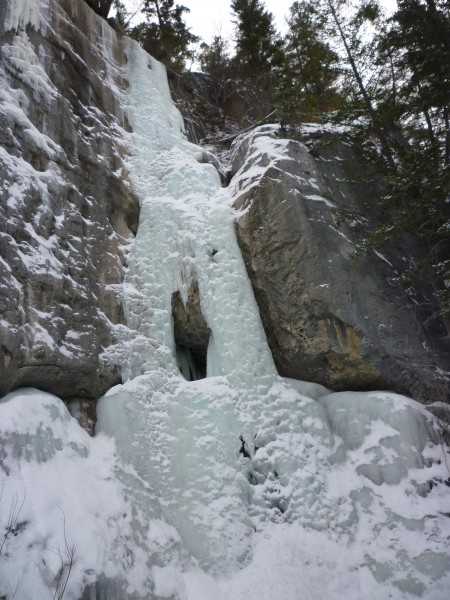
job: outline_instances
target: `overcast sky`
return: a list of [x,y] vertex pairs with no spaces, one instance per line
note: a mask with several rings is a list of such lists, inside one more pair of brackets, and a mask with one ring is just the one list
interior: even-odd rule
[[[231,38],[233,34],[232,15],[230,5],[230,0],[184,0],[183,4],[191,10],[190,14],[186,16],[186,20],[193,32],[209,42],[215,33],[221,32],[222,36],[226,38]],[[290,6],[294,0],[265,0],[265,7],[274,15],[278,31],[284,28],[285,18],[288,14]]]
[[[233,33],[232,16],[230,6],[231,0],[177,0],[176,3],[181,4],[189,8],[191,12],[185,15],[185,20],[193,33],[201,37],[205,42],[210,42],[212,37],[216,33],[220,33],[223,37],[232,39]],[[293,0],[265,0],[264,4],[269,11],[272,12],[275,18],[277,29],[282,30],[284,26],[285,18],[288,13]],[[124,3],[130,6],[139,6],[141,0],[126,0]]]

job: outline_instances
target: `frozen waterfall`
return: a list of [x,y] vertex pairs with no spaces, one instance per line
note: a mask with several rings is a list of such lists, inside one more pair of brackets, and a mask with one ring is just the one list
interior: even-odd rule
[[[202,151],[184,140],[180,116],[171,103],[164,68],[134,45],[130,47],[129,95],[126,108],[133,131],[130,171],[142,204],[140,226],[131,257],[124,298],[127,320],[137,337],[126,342],[127,381],[101,399],[98,410],[98,430],[114,438],[126,470],[117,474],[131,496],[138,495],[141,521],[138,532],[143,539],[155,518],[175,529],[178,537],[148,559],[161,597],[168,584],[173,597],[274,598],[312,597],[323,584],[322,593],[339,599],[344,592],[374,597],[388,581],[398,597],[431,589],[423,578],[430,562],[439,570],[435,582],[437,599],[445,588],[443,581],[450,562],[440,543],[429,547],[437,532],[436,523],[428,523],[420,507],[433,469],[441,470],[436,435],[423,410],[409,400],[389,394],[330,394],[321,386],[284,380],[276,373],[246,271],[235,239],[231,195],[222,187],[213,165],[201,163]],[[185,300],[192,281],[198,281],[202,310],[211,332],[207,358],[207,378],[188,383],[179,373],[172,323],[171,296],[178,289]],[[348,545],[346,577],[320,584],[324,570],[336,573],[337,545]],[[404,532],[393,547],[389,547],[393,529]],[[418,537],[413,557],[408,549],[411,537]],[[175,554],[178,572],[169,586],[174,567]],[[173,557],[162,566],[160,557],[166,554]]]
[[[128,62],[121,73],[130,86],[118,92],[133,133],[120,132],[130,149],[129,172],[141,205],[140,227],[130,250],[128,273],[122,291],[127,327],[117,327],[118,344],[109,350],[113,359],[121,361],[124,384],[114,387],[99,401],[96,437],[90,438],[70,416],[60,399],[36,390],[19,390],[0,401],[0,458],[4,456],[4,480],[0,521],[3,528],[11,527],[11,507],[21,534],[9,537],[0,552],[0,595],[27,600],[48,596],[48,583],[74,547],[75,553],[65,597],[72,599],[273,600],[412,599],[447,600],[450,586],[449,467],[432,418],[420,404],[388,392],[331,392],[319,385],[280,378],[276,372],[235,235],[231,193],[222,187],[214,166],[203,162],[203,150],[185,141],[182,119],[170,98],[165,69],[130,40],[128,44]],[[190,382],[181,375],[173,332],[172,295],[178,290],[185,301],[192,283],[197,282],[202,311],[211,333],[207,353],[207,377]]]

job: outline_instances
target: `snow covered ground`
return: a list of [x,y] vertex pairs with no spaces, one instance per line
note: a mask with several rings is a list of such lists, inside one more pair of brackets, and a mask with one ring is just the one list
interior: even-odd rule
[[[416,402],[391,393],[332,393],[318,385],[280,378],[275,370],[246,271],[234,235],[231,191],[222,189],[214,166],[200,163],[203,152],[183,139],[181,118],[171,101],[163,67],[130,41],[128,49],[128,90],[121,98],[134,134],[129,135],[131,179],[141,202],[141,220],[123,293],[128,330],[121,330],[122,341],[110,351],[122,360],[124,384],[109,391],[99,402],[96,437],[88,437],[57,397],[34,390],[19,390],[0,400],[0,596],[24,600],[55,597],[67,580],[64,598],[76,600],[91,585],[87,598],[168,598],[179,600],[272,600],[416,598],[448,600],[450,585],[450,459],[430,415]],[[211,330],[206,379],[189,382],[178,371],[171,313],[171,294],[179,289],[184,299],[193,280],[198,281],[203,314]]]

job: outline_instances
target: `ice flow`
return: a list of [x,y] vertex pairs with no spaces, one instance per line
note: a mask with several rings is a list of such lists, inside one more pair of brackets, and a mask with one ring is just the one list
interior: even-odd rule
[[[266,592],[255,590],[254,598],[271,598],[279,559],[271,565],[261,549],[268,540],[283,549],[286,526],[316,534],[328,551],[339,540],[350,546],[348,588],[368,578],[367,593],[381,585],[393,586],[396,595],[430,592],[427,565],[432,552],[440,556],[434,568],[435,597],[439,599],[450,561],[437,537],[437,528],[426,519],[426,502],[442,502],[445,490],[436,491],[433,500],[428,499],[430,479],[442,469],[436,433],[424,410],[407,399],[387,393],[331,394],[321,386],[283,379],[277,376],[233,229],[232,197],[221,186],[213,165],[202,163],[202,151],[183,138],[181,118],[170,99],[164,68],[131,43],[129,51],[129,95],[126,101],[132,133],[131,177],[141,200],[141,220],[131,259],[124,300],[128,325],[138,333],[126,343],[126,382],[100,401],[98,430],[114,437],[123,461],[134,468],[134,481],[126,476],[131,495],[143,481],[149,488],[140,507],[145,519],[163,519],[179,533],[177,554],[183,572],[197,565],[214,577],[230,579],[222,587],[241,597],[246,572],[250,582],[255,568],[265,571]],[[170,297],[178,289],[185,300],[192,281],[198,282],[203,313],[212,332],[207,354],[207,378],[191,383],[180,375],[173,333]],[[298,596],[298,564],[278,597]],[[311,577],[311,589],[319,584],[306,566],[301,579]],[[396,543],[392,544],[391,528],[396,529]]]

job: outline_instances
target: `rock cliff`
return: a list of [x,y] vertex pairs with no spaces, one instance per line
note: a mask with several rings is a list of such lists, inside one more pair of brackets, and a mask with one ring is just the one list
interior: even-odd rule
[[2,2],[0,6],[0,35],[1,45],[0,72],[0,175],[2,199],[0,209],[0,396],[20,386],[34,386],[56,394],[63,398],[97,398],[121,378],[116,366],[101,361],[102,351],[113,342],[112,325],[122,321],[122,311],[116,288],[122,282],[125,246],[138,225],[138,202],[128,182],[125,161],[127,150],[126,131],[127,121],[119,102],[123,83],[119,66],[126,61],[120,37],[82,1],[60,0],[56,2]]
[[[436,386],[438,369],[446,367],[438,351],[442,344],[439,334],[432,336],[425,331],[418,303],[394,281],[399,263],[405,259],[399,246],[396,254],[375,252],[356,260],[352,258],[356,243],[361,239],[363,222],[370,216],[364,213],[363,202],[375,201],[383,192],[383,183],[370,175],[368,164],[344,136],[312,126],[303,128],[303,141],[277,139],[278,130],[271,126],[263,126],[235,141],[232,158],[234,205],[239,212],[236,230],[268,339],[279,373],[288,377],[317,382],[333,389],[390,389],[424,400]],[[405,254],[415,251],[411,248],[402,248]]]

